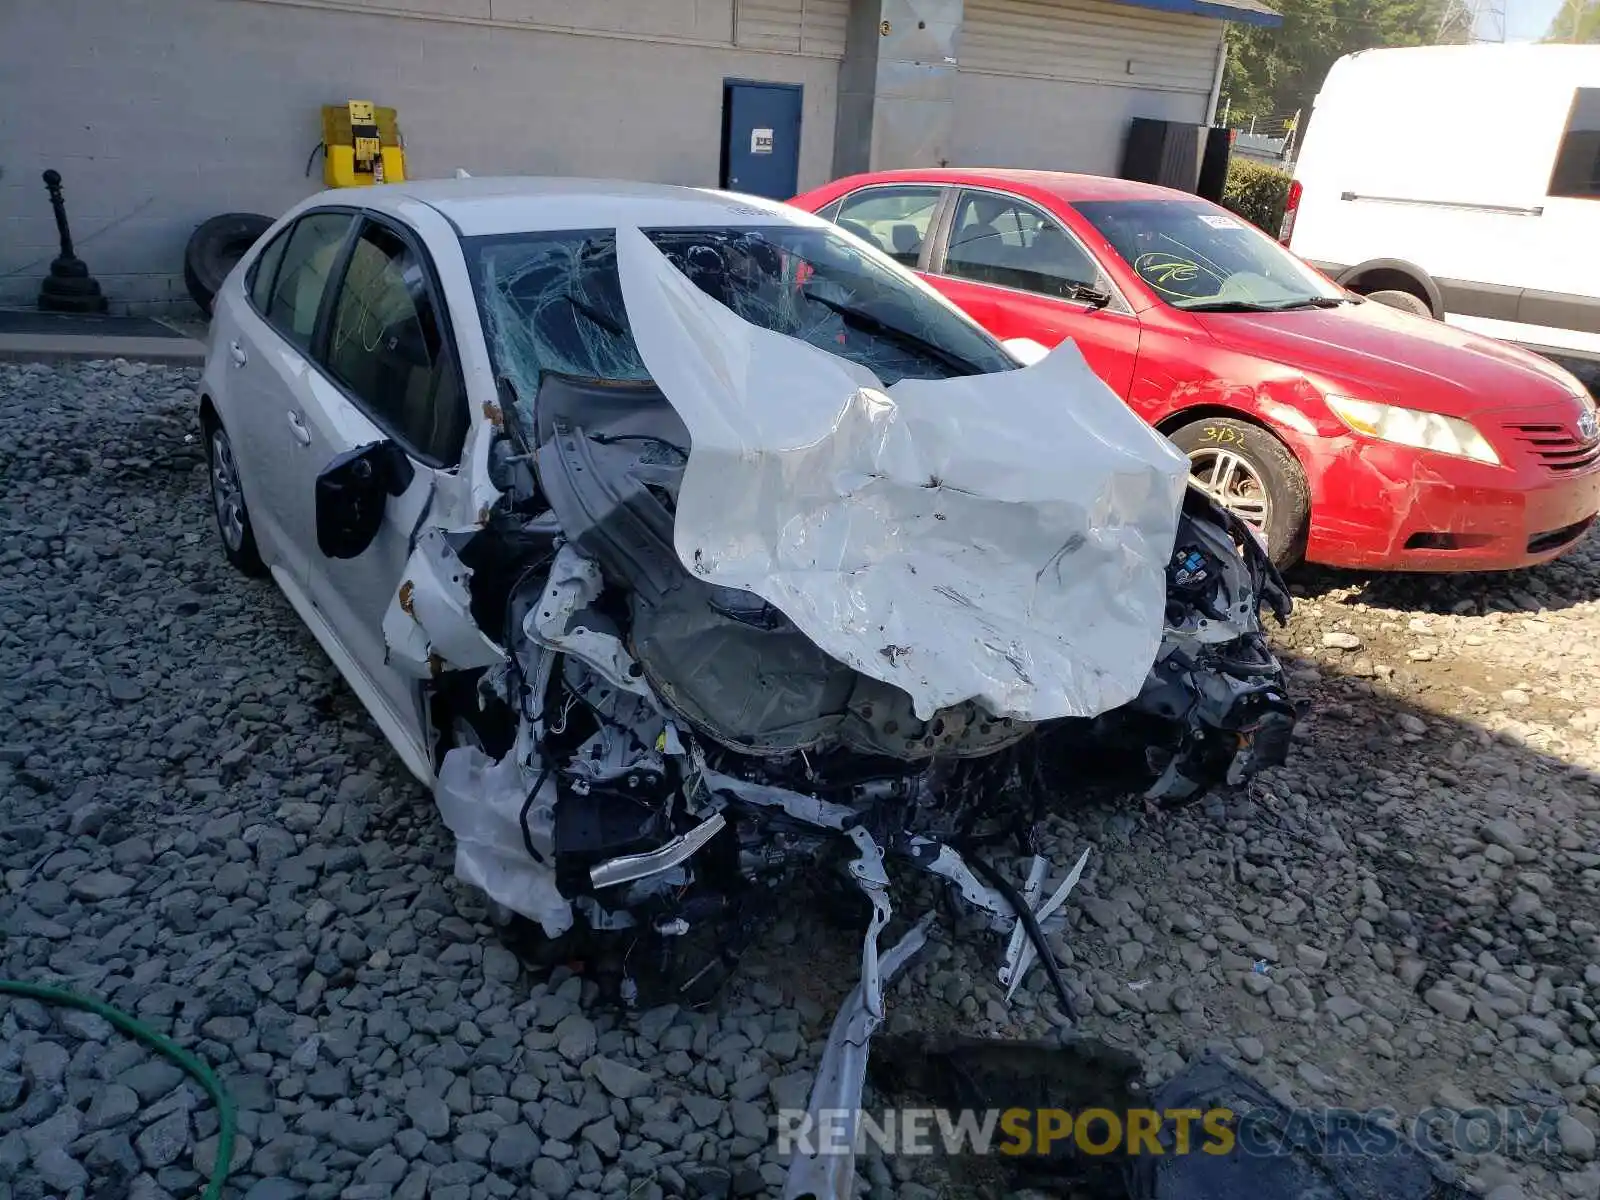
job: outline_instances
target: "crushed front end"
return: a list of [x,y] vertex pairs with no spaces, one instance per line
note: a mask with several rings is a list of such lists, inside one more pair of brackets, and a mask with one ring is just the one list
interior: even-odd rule
[[[1145,753],[1152,799],[1179,803],[1282,759],[1294,718],[1258,610],[1286,616],[1289,596],[1250,532],[1186,483],[1187,462],[1097,381],[1070,343],[1029,368],[882,383],[866,365],[744,319],[689,267],[751,253],[750,238],[698,233],[663,249],[633,229],[596,248],[531,252],[483,278],[490,328],[501,341],[499,423],[485,466],[497,498],[476,528],[425,528],[385,630],[394,660],[429,678],[438,746],[436,801],[457,842],[456,873],[557,940],[577,928],[616,934],[682,1003],[704,1001],[796,876],[830,870],[865,903],[860,987],[841,1019],[830,1103],[858,1094],[866,1039],[884,1014],[884,977],[913,953],[920,934],[881,949],[895,864],[940,876],[1005,939],[997,973],[1011,995],[1037,957],[1071,1010],[1045,942],[1089,857],[1053,883],[1041,857],[1015,886],[964,850],[981,826],[1026,826],[1069,797],[1083,765],[1051,775],[1065,748],[1129,734]],[[593,307],[579,356],[542,341],[532,313]]]

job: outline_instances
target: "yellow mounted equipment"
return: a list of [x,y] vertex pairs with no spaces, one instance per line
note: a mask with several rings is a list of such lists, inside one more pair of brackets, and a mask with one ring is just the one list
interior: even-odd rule
[[376,183],[405,181],[404,145],[399,134],[396,109],[376,106],[370,101],[351,100],[345,105],[329,105],[322,108],[323,143],[325,150],[324,180],[328,187],[369,186]]

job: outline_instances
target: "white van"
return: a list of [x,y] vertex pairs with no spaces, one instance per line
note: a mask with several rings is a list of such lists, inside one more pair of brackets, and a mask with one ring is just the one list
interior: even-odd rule
[[1281,240],[1299,255],[1355,292],[1489,336],[1519,343],[1561,359],[1592,381],[1600,367],[1600,45],[1482,45],[1376,49],[1344,56],[1333,65],[1314,104],[1295,169]]

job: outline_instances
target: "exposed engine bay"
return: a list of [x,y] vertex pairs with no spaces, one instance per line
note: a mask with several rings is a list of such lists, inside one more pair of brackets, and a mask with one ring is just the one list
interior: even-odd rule
[[[458,874],[556,936],[578,916],[597,929],[638,928],[662,938],[742,914],[746,892],[782,886],[784,877],[844,849],[853,875],[888,922],[886,856],[944,876],[1006,931],[1015,923],[1010,900],[978,879],[953,847],[1000,823],[1032,819],[1090,769],[1084,760],[1118,744],[1141,748],[1153,776],[1146,797],[1159,804],[1183,803],[1285,758],[1295,717],[1254,612],[1257,595],[1283,595],[1254,537],[1196,489],[1187,493],[1172,561],[1167,630],[1143,687],[1131,703],[1096,717],[1033,722],[993,715],[971,700],[918,720],[908,695],[828,658],[771,605],[750,594],[707,584],[677,563],[669,540],[684,434],[658,390],[641,386],[622,395],[552,376],[541,393],[551,435],[534,456],[543,485],[525,493],[531,516],[507,507],[461,554],[485,581],[514,547],[520,571],[503,601],[485,588],[482,608],[502,604],[510,662],[479,675],[461,742],[442,757],[437,799],[458,840]],[[595,487],[586,508],[572,487]],[[565,424],[576,407],[586,425]]]
[[[634,1002],[643,965],[677,1003],[705,1003],[796,879],[834,873],[864,921],[859,985],[838,1015],[811,1105],[848,1109],[859,1103],[869,1039],[884,1016],[884,984],[920,948],[931,913],[883,950],[895,865],[932,874],[1005,940],[997,973],[1009,999],[1038,960],[1068,1017],[1073,1004],[1045,940],[1088,863],[1088,849],[1057,883],[1039,854],[1013,883],[973,851],[983,840],[1010,833],[1027,852],[1035,825],[1122,748],[1134,752],[1150,806],[1180,805],[1285,759],[1296,716],[1260,621],[1263,607],[1285,621],[1290,597],[1253,531],[1187,483],[1188,461],[1116,399],[1068,342],[1031,365],[972,368],[910,330],[856,352],[843,325],[794,325],[778,306],[815,301],[827,272],[748,232],[678,230],[663,238],[625,229],[572,246],[536,247],[485,277],[487,319],[501,343],[499,406],[485,471],[496,497],[472,528],[420,522],[405,579],[383,622],[391,666],[424,681],[433,732],[436,803],[456,839],[456,874],[554,941],[582,932],[624,943],[620,998]],[[847,1195],[851,1163],[796,1160],[790,1195]],[[568,345],[554,342],[544,315],[558,308],[570,317]],[[765,288],[759,321],[746,320],[751,275]],[[723,286],[743,269],[744,292]]]
[[[1122,748],[1134,752],[1150,806],[1180,805],[1285,759],[1296,716],[1260,621],[1263,607],[1285,621],[1290,597],[1254,532],[1187,483],[1188,462],[1096,379],[1070,342],[1025,368],[1006,357],[981,366],[830,293],[827,260],[798,253],[772,231],[623,229],[513,248],[483,269],[486,322],[498,344],[499,393],[477,525],[419,522],[404,580],[383,621],[390,666],[422,681],[429,706],[437,805],[456,839],[456,874],[554,941],[584,931],[625,944],[620,998],[636,1001],[640,966],[679,1004],[707,1001],[789,887],[833,873],[865,922],[859,986],[839,1013],[811,1102],[847,1110],[859,1101],[870,1035],[884,1017],[884,982],[921,947],[928,913],[891,949],[878,944],[892,917],[891,869],[926,871],[1005,939],[997,974],[1009,999],[1038,960],[1068,1017],[1073,1004],[1045,940],[1089,861],[1087,849],[1058,882],[1038,853],[1015,883],[974,853],[981,841],[1012,834],[1027,853],[1036,824]],[[847,1194],[850,1163],[796,1162],[791,1194]]]
[[[897,861],[944,878],[1009,941],[999,976],[1013,990],[1039,953],[1067,1004],[1041,935],[1084,865],[1034,914],[1047,866],[1038,856],[1021,891],[960,849],[997,827],[1021,835],[1116,745],[1138,749],[1153,805],[1182,803],[1285,758],[1295,715],[1259,620],[1262,605],[1286,618],[1289,595],[1251,530],[1185,482],[1188,463],[1096,380],[1070,342],[1026,369],[881,384],[871,370],[803,340],[744,322],[692,268],[712,258],[723,268],[749,246],[725,234],[692,235],[677,252],[623,229],[606,260],[618,290],[604,323],[627,322],[642,367],[599,378],[552,368],[548,349],[501,373],[502,433],[490,447],[489,476],[500,496],[478,529],[420,528],[407,580],[384,622],[392,662],[430,679],[439,808],[457,840],[457,874],[555,939],[577,926],[621,933],[691,1002],[716,986],[771,898],[798,872],[833,863],[868,903],[861,969],[866,1011],[882,1017],[877,938],[891,918],[888,866]],[[718,964],[691,958],[674,972],[675,947],[693,930],[712,930]],[[548,295],[550,270],[541,260],[508,283],[532,279]]]

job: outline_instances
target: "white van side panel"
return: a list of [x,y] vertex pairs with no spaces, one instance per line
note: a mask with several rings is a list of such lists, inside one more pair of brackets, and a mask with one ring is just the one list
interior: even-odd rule
[[[1448,320],[1496,337],[1600,355],[1600,199],[1554,198],[1546,194],[1577,87],[1600,87],[1600,46],[1464,46],[1370,51],[1338,60],[1316,101],[1294,174],[1303,190],[1290,246],[1297,254],[1329,270],[1389,259],[1414,264],[1440,284]],[[1528,292],[1593,298],[1596,308],[1564,319],[1579,329],[1529,324],[1529,314],[1575,312],[1564,300],[1553,307],[1528,303]]]

